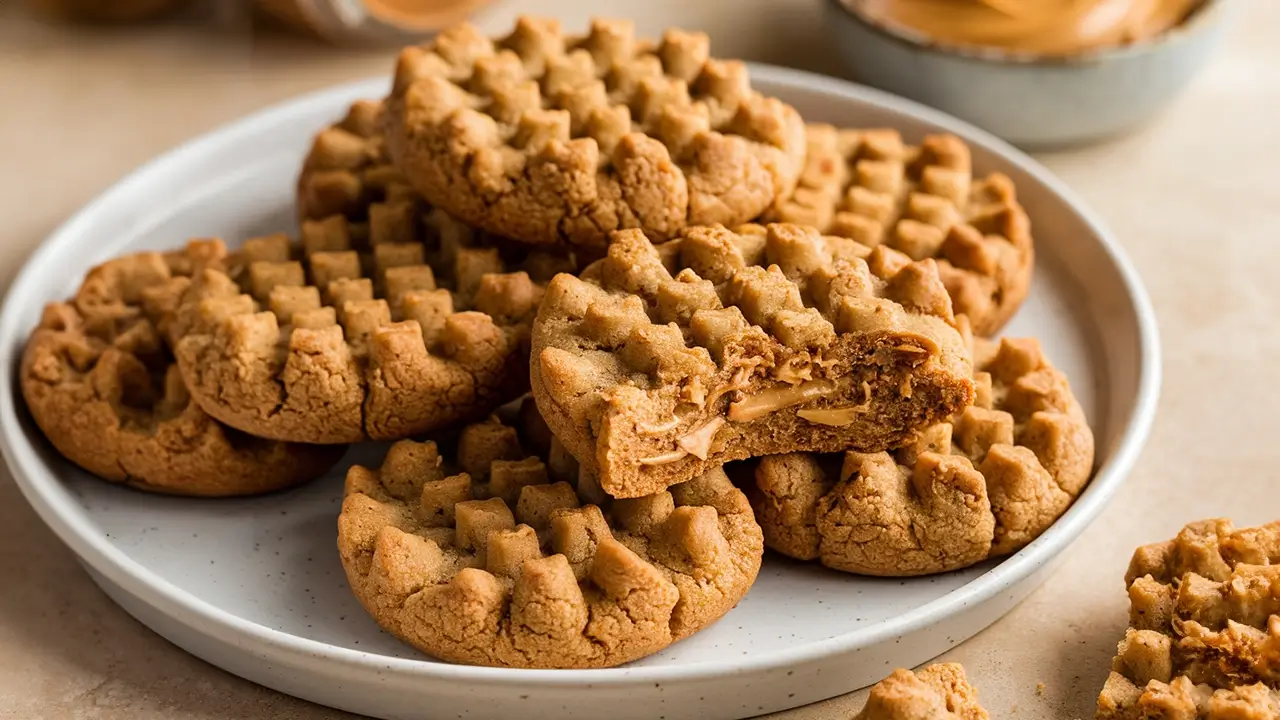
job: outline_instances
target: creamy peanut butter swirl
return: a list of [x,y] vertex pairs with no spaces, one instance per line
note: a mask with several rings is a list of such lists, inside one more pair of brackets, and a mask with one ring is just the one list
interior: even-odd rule
[[844,0],[854,9],[877,22],[913,29],[940,43],[952,45],[987,47],[1048,56],[1067,56],[1107,47],[1119,46],[1150,39],[1166,32],[1181,23],[1202,0]]

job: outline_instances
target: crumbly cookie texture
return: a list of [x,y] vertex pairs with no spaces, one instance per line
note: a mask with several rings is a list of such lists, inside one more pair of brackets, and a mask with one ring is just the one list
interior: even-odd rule
[[528,243],[603,246],[610,231],[637,227],[654,239],[673,238],[685,225],[732,224],[748,222],[793,191],[805,159],[804,123],[794,108],[752,89],[744,63],[711,59],[707,34],[668,29],[658,43],[636,39],[631,21],[594,20],[586,36],[565,37],[557,20],[523,17],[507,37],[493,41],[468,24],[442,31],[429,45],[408,48],[400,54],[386,119],[390,152],[415,187],[435,205],[476,226]]
[[217,242],[193,242],[186,250],[170,253],[146,252],[111,260],[93,269],[71,302],[48,304],[25,349],[20,372],[23,395],[37,424],[62,455],[97,476],[148,491],[189,496],[230,496],[256,494],[295,485],[321,475],[341,457],[345,448],[295,445],[250,437],[219,424],[191,401],[160,330],[167,325],[172,307],[167,301],[188,285],[190,273],[209,265],[225,267],[225,249]]
[[855,447],[871,453],[899,445],[970,403],[974,392],[970,359],[932,260],[914,262],[885,247],[870,250],[849,239],[821,236],[810,227],[760,226],[689,228],[682,237],[654,247],[638,230],[615,233],[606,258],[587,268],[579,279],[565,274],[553,279],[533,330],[532,390],[547,421],[569,451],[600,478],[605,491],[616,497],[637,497],[692,478],[723,462],[769,454],[800,451],[831,452]]
[[338,529],[338,546],[351,587],[368,612],[387,630],[428,654],[450,662],[507,667],[582,668],[614,666],[650,655],[718,620],[744,596],[760,569],[763,541],[746,499],[718,467],[691,481],[645,498],[610,501],[552,437],[530,403],[517,421],[491,420],[464,428],[447,461],[433,442],[400,441],[391,446],[380,470],[356,466],[349,471]]
[[979,703],[977,690],[968,682],[963,666],[955,663],[940,663],[928,666],[917,672],[900,669],[872,687],[866,706],[853,720],[989,720],[989,714]]
[[413,190],[404,176],[390,161],[382,128],[384,107],[380,101],[358,100],[352,104],[342,119],[320,131],[315,137],[301,169],[297,183],[297,208],[300,219],[319,220],[340,214],[355,223],[369,223],[370,207],[407,201],[420,202],[418,194]]
[[976,339],[974,346],[976,402],[926,431],[916,441],[891,452],[870,453],[852,452],[831,456],[795,453],[765,457],[757,464],[751,499],[771,550],[852,573],[880,576],[911,576],[938,573],[965,567],[990,557],[1013,553],[1035,539],[1065,511],[1090,478],[1094,452],[1094,438],[1066,377],[1049,363],[1036,339],[1004,339],[997,342]]
[[1249,529],[1235,529],[1229,520],[1215,519],[1188,524],[1174,540],[1138,548],[1125,575],[1130,599],[1130,623],[1098,701],[1098,720],[1273,720],[1280,717],[1280,522]]
[[177,345],[178,362],[192,395],[212,417],[260,437],[311,443],[345,443],[368,439],[397,439],[480,418],[528,390],[529,329],[548,278],[557,271],[575,269],[571,259],[522,246],[502,248],[478,241],[474,230],[439,211],[424,211],[420,200],[399,198],[369,205],[367,222],[353,222],[341,214],[303,222],[300,245],[279,234],[249,242],[271,247],[271,258],[249,264],[245,289],[211,271],[194,284],[181,303],[191,328]]
[[1034,250],[1029,221],[1016,196],[1015,187],[1009,178],[997,172],[979,180],[972,177],[970,150],[959,138],[947,134],[926,136],[918,146],[906,145],[896,129],[838,129],[832,125],[812,124],[807,127],[807,160],[795,193],[772,208],[767,216],[773,220],[814,226],[825,233],[851,238],[870,246],[885,244],[915,259],[936,258],[939,274],[952,298],[955,313],[968,315],[978,335],[993,336],[1017,310],[1028,292],[1034,264]]

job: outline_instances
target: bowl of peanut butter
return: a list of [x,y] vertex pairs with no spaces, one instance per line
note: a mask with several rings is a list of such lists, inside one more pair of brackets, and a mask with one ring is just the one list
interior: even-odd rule
[[824,0],[836,45],[857,80],[942,109],[1023,147],[1040,148],[1085,144],[1129,132],[1147,124],[1172,102],[1221,44],[1232,0]]

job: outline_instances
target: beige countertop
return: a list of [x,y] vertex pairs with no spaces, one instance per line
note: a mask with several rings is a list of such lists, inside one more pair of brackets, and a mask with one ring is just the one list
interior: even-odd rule
[[[1088,718],[1127,618],[1121,577],[1133,546],[1171,536],[1185,521],[1224,514],[1248,525],[1280,517],[1274,470],[1280,384],[1272,382],[1280,349],[1280,284],[1270,273],[1280,265],[1280,45],[1280,2],[1239,0],[1245,7],[1224,52],[1168,114],[1141,134],[1095,148],[1041,157],[1101,213],[1116,231],[1146,281],[1159,317],[1165,356],[1163,397],[1152,437],[1130,480],[1107,511],[1069,551],[1059,572],[1007,617],[945,656],[963,662],[995,717]],[[389,52],[334,51],[299,38],[252,32],[243,18],[228,17],[218,31],[183,26],[89,33],[35,26],[6,2],[0,8],[0,215],[6,222],[0,250],[0,281],[6,286],[29,252],[65,217],[128,171],[157,153],[250,111],[305,91],[388,71]],[[0,718],[78,718],[110,720],[353,718],[249,684],[187,655],[130,618],[105,597],[28,507],[4,469],[0,473]],[[647,33],[672,23],[710,31],[718,53],[835,72],[838,68],[819,24],[819,0],[614,0],[593,2],[512,0],[480,16],[481,25],[498,31],[519,11],[532,7],[579,25],[587,14],[632,14]],[[848,719],[861,705],[861,693],[777,716],[798,720]]]

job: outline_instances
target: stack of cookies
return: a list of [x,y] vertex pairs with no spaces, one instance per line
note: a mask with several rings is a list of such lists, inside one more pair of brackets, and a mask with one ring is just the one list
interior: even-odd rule
[[59,452],[96,475],[143,489],[194,496],[242,495],[282,488],[323,474],[351,442],[392,441],[380,468],[349,467],[336,543],[354,593],[382,627],[434,657],[453,662],[514,667],[605,667],[636,660],[703,629],[737,605],[754,582],[767,549],[848,573],[900,577],[949,571],[1020,550],[1062,515],[1091,476],[1094,440],[1067,381],[1033,339],[994,338],[1027,295],[1034,263],[1030,223],[1007,176],[975,177],[966,144],[947,134],[907,141],[894,130],[807,125],[793,107],[753,89],[744,63],[711,58],[706,34],[669,30],[656,42],[637,38],[629,21],[595,21],[583,36],[564,35],[556,21],[525,19],[496,41],[463,24],[399,55],[390,96],[360,103],[316,136],[297,183],[300,232],[251,239],[233,251],[216,239],[192,240],[183,250],[123,257],[94,269],[71,301],[50,305],[25,354],[21,382],[32,414]]

